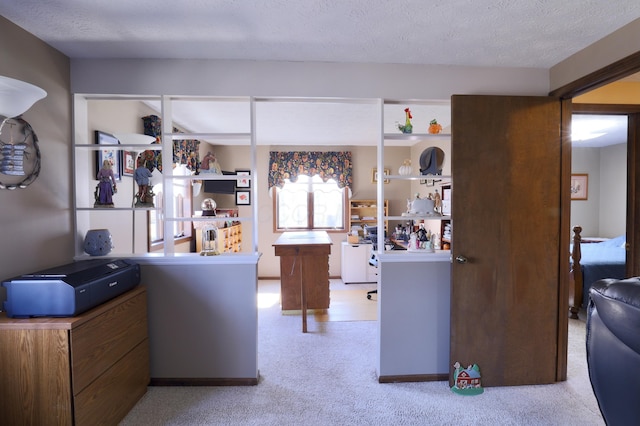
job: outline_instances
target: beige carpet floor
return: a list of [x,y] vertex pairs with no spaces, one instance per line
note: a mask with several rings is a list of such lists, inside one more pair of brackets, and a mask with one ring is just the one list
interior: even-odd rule
[[371,299],[367,299],[366,294],[368,290],[364,289],[349,289],[345,290],[330,290],[330,308],[322,312],[314,312],[313,319],[319,322],[350,321],[377,321],[377,299],[374,294]]

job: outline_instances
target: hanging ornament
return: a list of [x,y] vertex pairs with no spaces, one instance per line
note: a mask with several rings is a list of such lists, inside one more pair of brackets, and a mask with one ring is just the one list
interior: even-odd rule
[[25,188],[33,182],[40,174],[41,157],[38,145],[38,139],[30,124],[20,116],[12,118],[5,118],[0,125],[0,174],[4,175],[9,177],[2,177],[0,183],[0,189],[7,189],[12,190],[18,188]]

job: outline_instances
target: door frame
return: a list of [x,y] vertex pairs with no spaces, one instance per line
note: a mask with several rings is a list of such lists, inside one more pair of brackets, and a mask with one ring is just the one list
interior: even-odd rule
[[[550,92],[549,96],[558,97],[562,102],[562,165],[561,191],[563,195],[561,203],[561,229],[570,230],[570,199],[569,194],[571,167],[570,125],[571,115],[573,111],[572,98],[640,71],[640,51],[639,51],[556,89]],[[640,226],[634,226],[640,218],[640,197],[635,196],[636,190],[640,185],[640,112],[629,114],[629,127],[627,157],[628,168],[627,181],[627,245],[633,248],[640,239]],[[563,381],[567,379],[567,340],[562,338],[564,330],[568,329],[568,309],[569,262],[560,262],[560,279],[559,288],[561,300],[567,300],[566,307],[564,303],[559,304],[558,338],[557,381]],[[627,259],[627,272],[629,276],[640,275],[640,254],[636,254],[634,250],[630,250]],[[569,247],[570,241],[570,232],[562,232],[560,240],[561,247]]]

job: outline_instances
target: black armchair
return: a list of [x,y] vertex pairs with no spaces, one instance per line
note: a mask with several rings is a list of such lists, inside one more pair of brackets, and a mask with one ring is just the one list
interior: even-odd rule
[[606,279],[598,281],[591,286],[587,322],[586,341],[587,359],[590,381],[601,412],[607,425],[637,425],[640,416],[640,276],[621,280],[613,279]]

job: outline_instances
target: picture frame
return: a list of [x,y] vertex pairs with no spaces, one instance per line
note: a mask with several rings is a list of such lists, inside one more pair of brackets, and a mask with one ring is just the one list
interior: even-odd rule
[[588,174],[571,174],[571,183],[570,187],[571,195],[571,200],[588,200]]
[[[371,180],[372,178],[372,183],[377,183],[378,179],[378,173],[377,168],[372,168],[372,173]],[[390,169],[384,167],[383,171],[383,175],[385,176],[389,176],[390,174]],[[390,181],[389,179],[385,178],[383,181],[384,184],[388,184]]]
[[236,170],[236,174],[238,177],[236,183],[236,188],[250,188],[251,186],[250,171],[248,170]]
[[235,194],[236,205],[250,205],[251,203],[251,195],[250,191],[242,190],[237,190]]
[[113,135],[108,133],[96,130],[95,133],[95,143],[101,145],[105,145],[105,147],[98,150],[96,156],[96,170],[94,176],[95,179],[102,166],[104,160],[109,160],[111,164],[114,175],[115,181],[121,181],[122,171],[122,151],[116,148],[106,147],[107,146],[119,145],[120,141]]
[[136,153],[137,152],[133,151],[123,150],[122,173],[123,176],[133,176],[136,168]]

